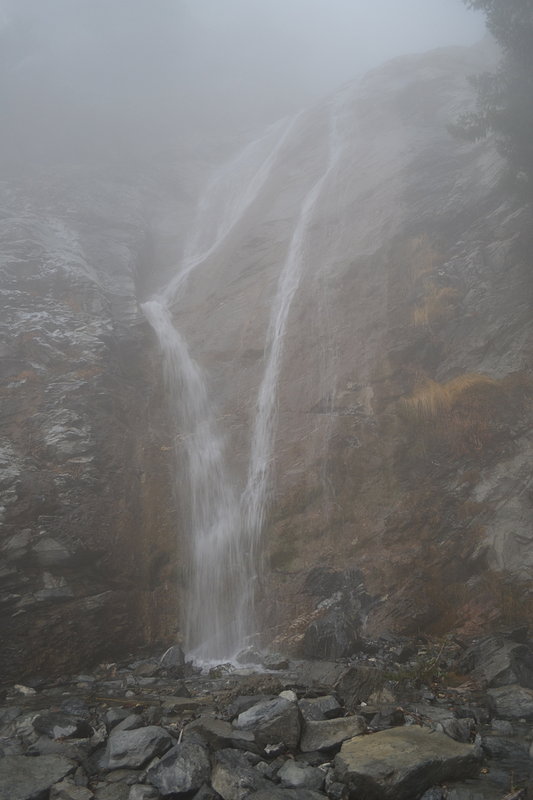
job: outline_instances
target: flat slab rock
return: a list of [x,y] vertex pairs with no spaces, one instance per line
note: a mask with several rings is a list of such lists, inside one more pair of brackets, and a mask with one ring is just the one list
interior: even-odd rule
[[458,780],[476,773],[480,757],[477,750],[473,745],[458,743],[443,734],[420,727],[410,726],[383,731],[366,737],[358,737],[345,742],[335,760],[335,771],[336,779],[347,784],[353,793],[368,800],[410,800],[421,795],[428,788],[443,781]]
[[72,773],[77,766],[74,762],[59,755],[47,755],[37,757],[15,756],[7,756],[0,759],[0,800],[32,800],[45,794],[52,785],[60,781],[68,774]]
[[361,715],[321,721],[311,721],[306,723],[304,729],[300,744],[300,749],[304,752],[310,752],[318,750],[325,750],[336,746],[346,740],[364,733],[367,727],[365,719]]

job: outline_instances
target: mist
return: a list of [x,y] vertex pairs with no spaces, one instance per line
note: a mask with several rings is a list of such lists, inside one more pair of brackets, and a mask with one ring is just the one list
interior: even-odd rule
[[10,163],[28,164],[33,161],[65,159],[78,161],[138,157],[171,152],[185,143],[225,137],[263,125],[293,112],[391,57],[453,44],[471,44],[483,36],[482,17],[466,10],[461,0],[380,0],[371,4],[352,0],[223,0],[46,0],[5,0],[0,6],[0,32],[2,75],[0,89],[4,118],[1,151]]

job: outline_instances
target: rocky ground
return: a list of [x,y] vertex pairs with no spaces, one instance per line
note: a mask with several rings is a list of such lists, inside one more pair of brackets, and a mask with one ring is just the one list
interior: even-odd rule
[[532,797],[528,792],[533,711],[533,653],[524,630],[517,629],[471,642],[411,640],[388,636],[366,643],[356,658],[334,661],[289,661],[280,656],[263,656],[252,648],[239,656],[243,666],[221,664],[201,673],[184,659],[180,646],[174,646],[162,656],[138,658],[123,664],[101,664],[89,674],[32,680],[2,688],[0,716],[0,800],[156,800],[160,797],[235,800],[276,798],[350,800],[506,800]]

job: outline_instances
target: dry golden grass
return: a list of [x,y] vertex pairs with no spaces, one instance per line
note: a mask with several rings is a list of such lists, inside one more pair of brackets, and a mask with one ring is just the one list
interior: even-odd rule
[[424,300],[423,304],[415,308],[412,317],[412,322],[415,327],[427,326],[428,327],[450,319],[453,315],[455,305],[459,297],[459,292],[455,289],[451,287],[437,287],[433,285],[428,295]]
[[479,373],[465,373],[445,383],[440,383],[426,377],[420,382],[411,396],[402,401],[403,408],[413,417],[417,420],[432,420],[437,419],[450,412],[461,401],[487,390],[501,390],[500,381]]
[[442,384],[426,377],[419,381],[411,395],[400,402],[400,413],[416,435],[416,443],[423,458],[435,450],[454,457],[467,456],[496,446],[504,434],[506,416],[509,404],[509,393],[504,382],[479,373],[466,373]]

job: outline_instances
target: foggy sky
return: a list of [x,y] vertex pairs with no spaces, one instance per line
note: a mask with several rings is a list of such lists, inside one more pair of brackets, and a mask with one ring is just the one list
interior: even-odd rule
[[4,118],[3,149],[17,154],[20,159],[63,154],[79,160],[98,152],[118,153],[166,149],[183,137],[221,134],[260,125],[301,107],[390,57],[450,44],[471,44],[482,37],[483,16],[466,10],[461,0],[0,0],[0,95]]

